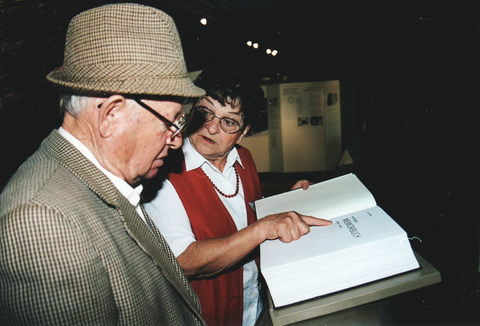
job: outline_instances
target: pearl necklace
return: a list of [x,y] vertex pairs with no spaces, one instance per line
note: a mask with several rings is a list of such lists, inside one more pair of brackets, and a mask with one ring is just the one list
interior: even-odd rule
[[239,190],[239,174],[235,163],[233,166],[235,171],[236,179],[236,189],[234,194],[228,195],[222,192],[213,182],[208,176],[205,172],[204,172],[210,182],[214,188],[218,193],[224,197],[228,198],[232,198],[234,197],[238,194]]

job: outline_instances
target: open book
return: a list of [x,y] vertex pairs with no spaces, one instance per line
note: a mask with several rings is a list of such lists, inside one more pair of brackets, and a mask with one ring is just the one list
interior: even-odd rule
[[279,240],[268,240],[260,245],[260,266],[275,307],[280,307],[353,287],[418,268],[419,265],[412,250],[405,231],[377,205],[373,196],[354,174],[348,174],[343,176],[313,185],[306,191],[299,189],[259,200],[255,202],[257,218],[261,218],[270,214],[288,211],[295,211],[302,214],[332,220],[332,225],[324,227],[311,227],[310,233],[291,243],[283,243]]

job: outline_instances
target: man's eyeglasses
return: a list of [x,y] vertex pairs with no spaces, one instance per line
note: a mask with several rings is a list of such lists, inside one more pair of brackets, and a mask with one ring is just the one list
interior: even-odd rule
[[[167,128],[174,132],[173,133],[171,137],[172,138],[173,138],[182,130],[186,123],[186,115],[187,114],[183,113],[173,122],[163,116],[154,110],[149,106],[143,102],[142,102],[140,98],[130,97],[133,100],[145,109],[152,113],[154,115],[159,119],[165,124]],[[102,103],[98,105],[99,109],[103,103]]]
[[193,119],[198,116],[202,118],[204,123],[212,121],[215,118],[219,119],[221,129],[228,134],[233,134],[238,132],[244,128],[240,124],[240,123],[232,118],[224,117],[220,117],[216,116],[212,110],[204,106],[192,106]]
[[171,138],[173,138],[182,130],[186,123],[186,115],[187,114],[183,113],[174,121],[176,122],[172,122],[154,110],[149,106],[143,102],[142,102],[140,98],[131,97],[134,101],[147,110],[153,114],[159,119],[163,122],[164,122],[167,127],[173,131]]

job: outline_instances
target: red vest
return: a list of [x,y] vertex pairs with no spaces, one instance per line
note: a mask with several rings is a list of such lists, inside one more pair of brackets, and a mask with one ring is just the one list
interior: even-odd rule
[[[169,173],[168,178],[175,188],[185,208],[192,226],[193,232],[197,240],[216,238],[229,235],[237,231],[236,227],[231,216],[221,201],[212,185],[201,168],[194,169],[188,172],[185,171],[185,165],[183,161],[183,169],[178,173]],[[208,325],[215,326],[241,325],[243,313],[243,264],[258,257],[258,249],[237,265],[212,278],[190,281],[199,296],[204,318]],[[257,171],[252,157],[249,151],[245,148],[237,146],[238,152],[245,170],[237,163],[238,172],[242,182],[245,197],[248,225],[256,221],[255,213],[248,203],[252,203],[256,200],[261,198],[261,187]]]

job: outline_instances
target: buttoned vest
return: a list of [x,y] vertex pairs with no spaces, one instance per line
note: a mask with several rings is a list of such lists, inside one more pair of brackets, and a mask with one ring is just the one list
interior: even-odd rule
[[[197,240],[216,238],[230,235],[238,231],[231,216],[221,201],[211,183],[201,168],[196,169],[186,172],[184,160],[182,169],[179,173],[169,173],[168,178],[175,188],[185,208],[191,224],[194,235]],[[195,280],[191,282],[200,299],[204,320],[211,326],[229,325],[241,325],[243,312],[243,264],[254,259],[258,258],[258,248],[235,266],[212,278]],[[249,204],[261,198],[261,186],[253,159],[249,151],[239,145],[237,149],[244,168],[236,161],[237,167],[244,191],[248,225],[256,221],[255,212]]]

